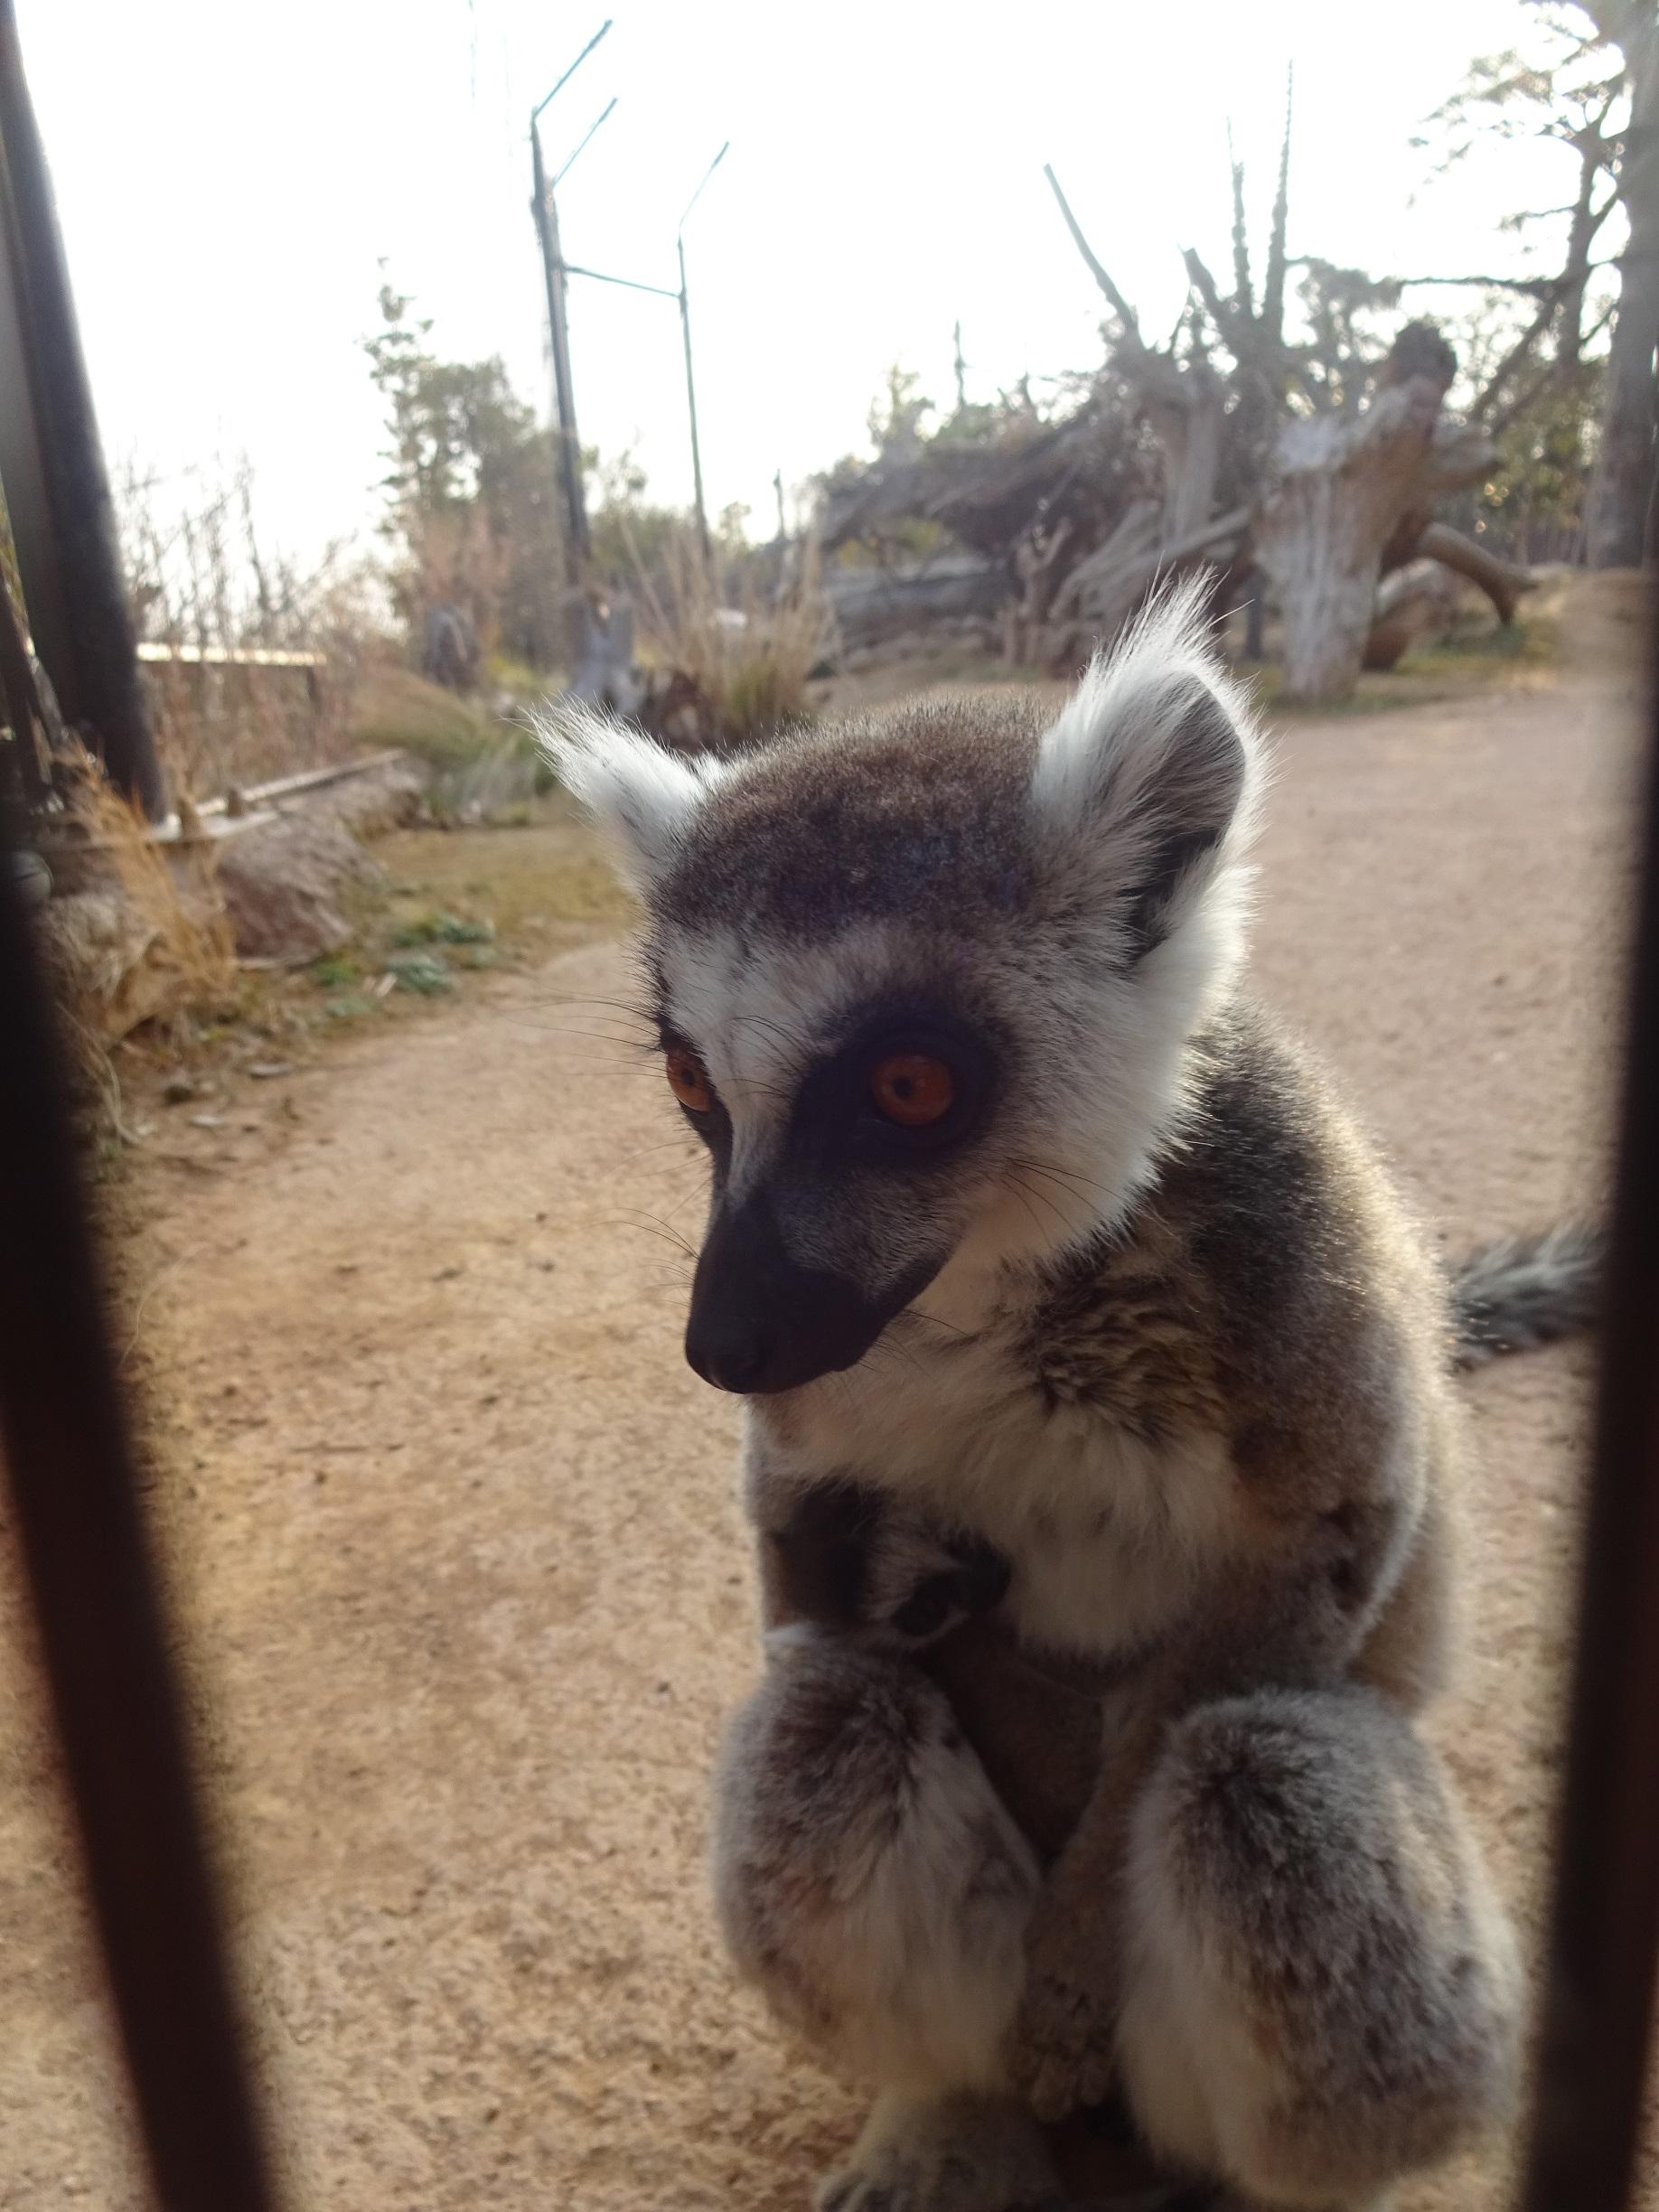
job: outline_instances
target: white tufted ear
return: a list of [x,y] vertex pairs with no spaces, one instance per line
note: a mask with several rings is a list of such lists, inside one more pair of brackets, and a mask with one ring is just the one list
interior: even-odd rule
[[727,774],[726,764],[708,755],[689,763],[625,723],[580,705],[554,705],[536,715],[534,726],[538,743],[562,782],[605,835],[619,869],[633,888],[643,895],[670,863],[690,821],[709,792]]
[[1029,796],[1040,829],[1065,845],[1072,866],[1081,866],[1095,897],[1111,905],[1128,933],[1131,951],[1147,951],[1167,935],[1248,839],[1259,773],[1259,743],[1249,709],[1208,644],[1203,614],[1204,582],[1200,579],[1170,591],[1150,604],[1115,648],[1094,661],[1042,741]]

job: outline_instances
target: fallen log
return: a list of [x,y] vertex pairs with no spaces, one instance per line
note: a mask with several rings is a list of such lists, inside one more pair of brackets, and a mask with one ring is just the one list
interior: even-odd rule
[[1537,580],[1530,572],[1500,558],[1450,526],[1438,521],[1429,523],[1419,537],[1414,550],[1419,557],[1430,558],[1473,581],[1491,601],[1502,623],[1512,623],[1520,597],[1537,587]]

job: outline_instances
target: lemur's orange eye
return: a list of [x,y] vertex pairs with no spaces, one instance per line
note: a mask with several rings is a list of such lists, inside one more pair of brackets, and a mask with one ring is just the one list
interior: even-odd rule
[[713,1104],[714,1093],[707,1073],[694,1054],[683,1047],[676,1046],[668,1049],[665,1057],[665,1069],[670,1086],[681,1106],[693,1112],[707,1112]]
[[940,1120],[953,1103],[956,1093],[955,1079],[950,1067],[943,1060],[919,1054],[897,1054],[879,1062],[872,1073],[870,1088],[875,1105],[886,1119],[904,1128],[924,1128]]

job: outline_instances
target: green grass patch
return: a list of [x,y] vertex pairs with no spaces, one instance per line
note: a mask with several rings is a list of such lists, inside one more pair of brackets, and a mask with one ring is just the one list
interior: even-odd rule
[[424,914],[395,927],[390,942],[400,949],[436,944],[453,946],[489,944],[494,935],[493,925],[488,922],[472,920],[443,911]]
[[1546,614],[1523,612],[1513,623],[1498,626],[1482,614],[1462,618],[1449,633],[1408,651],[1392,671],[1363,671],[1350,697],[1336,702],[1305,702],[1282,696],[1282,671],[1276,666],[1239,671],[1258,705],[1282,717],[1336,718],[1370,716],[1411,707],[1456,700],[1483,690],[1532,686],[1545,680],[1559,661],[1560,637],[1555,619]]
[[1458,624],[1447,637],[1411,649],[1399,662],[1395,674],[1407,677],[1444,678],[1459,683],[1509,680],[1520,672],[1553,667],[1561,657],[1558,623],[1548,615],[1523,611],[1513,623],[1499,626],[1477,621]]
[[390,954],[386,962],[386,970],[394,977],[398,989],[424,997],[434,996],[455,989],[455,979],[446,963],[438,954],[427,951],[405,951]]

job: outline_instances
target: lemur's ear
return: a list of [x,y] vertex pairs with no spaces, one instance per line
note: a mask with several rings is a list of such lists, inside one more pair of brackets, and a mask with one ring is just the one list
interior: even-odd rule
[[1167,936],[1248,838],[1259,745],[1248,709],[1208,645],[1201,614],[1203,586],[1184,586],[1155,601],[1112,651],[1095,660],[1043,740],[1031,786],[1031,802],[1041,829],[1064,841],[1072,865],[1083,864],[1092,892],[1110,904],[1137,957]]
[[706,755],[690,764],[622,722],[584,707],[551,707],[535,718],[537,742],[563,783],[606,836],[621,874],[642,895],[670,863],[690,821],[711,789],[727,773],[726,764]]

